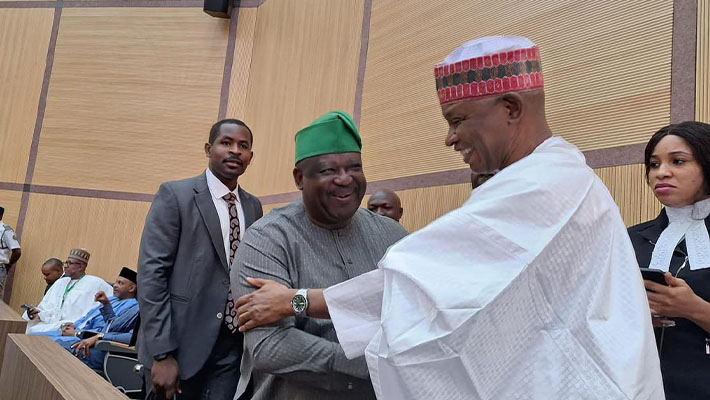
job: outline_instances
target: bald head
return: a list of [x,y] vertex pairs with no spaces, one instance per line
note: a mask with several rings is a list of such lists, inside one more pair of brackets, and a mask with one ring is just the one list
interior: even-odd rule
[[63,262],[56,258],[50,258],[44,262],[41,268],[42,275],[45,280],[47,284],[52,284],[63,275]]
[[393,219],[398,222],[402,216],[403,212],[400,199],[394,191],[387,189],[381,189],[373,194],[368,201],[368,209],[377,214]]

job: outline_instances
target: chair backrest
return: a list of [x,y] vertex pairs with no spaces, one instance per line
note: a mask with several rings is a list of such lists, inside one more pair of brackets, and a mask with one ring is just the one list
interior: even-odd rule
[[131,346],[135,346],[137,341],[137,335],[139,330],[140,324],[140,312],[136,318],[136,320],[131,338],[129,342],[130,347]]
[[141,393],[143,385],[143,376],[134,372],[134,367],[139,363],[135,356],[132,356],[108,352],[105,357],[104,362],[104,375],[109,382],[120,391],[128,395],[137,394]]

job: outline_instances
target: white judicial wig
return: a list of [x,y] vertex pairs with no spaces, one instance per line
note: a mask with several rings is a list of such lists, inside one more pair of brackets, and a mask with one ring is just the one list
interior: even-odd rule
[[[559,137],[548,138],[532,154],[507,167],[473,191],[467,203],[407,237],[391,247],[376,270],[327,289],[324,294],[340,342],[349,358],[365,355],[375,390],[380,400],[531,399],[665,399],[647,299],[633,249],[617,207],[602,182],[593,173],[578,150]],[[485,52],[516,51],[530,42],[495,37],[496,46],[468,46]],[[442,104],[452,97],[443,82],[437,84]],[[447,58],[447,65],[455,65],[460,57],[479,57],[463,50],[456,59]],[[523,90],[529,90],[540,78],[522,78]],[[470,89],[455,93],[463,99],[475,97]],[[532,57],[538,52],[521,49]]]

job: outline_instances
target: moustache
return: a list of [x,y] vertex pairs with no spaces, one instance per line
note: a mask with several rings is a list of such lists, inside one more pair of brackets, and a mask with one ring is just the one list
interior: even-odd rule
[[230,162],[235,162],[239,164],[239,165],[243,165],[243,161],[238,158],[234,157],[230,157],[230,158],[225,159],[224,158],[223,163]]

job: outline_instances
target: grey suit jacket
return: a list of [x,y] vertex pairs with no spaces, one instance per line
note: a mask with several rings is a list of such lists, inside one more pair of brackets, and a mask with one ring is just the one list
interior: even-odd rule
[[[193,376],[201,369],[211,352],[219,333],[227,300],[229,287],[229,274],[228,257],[225,253],[219,220],[207,183],[205,173],[199,176],[179,181],[163,183],[158,190],[147,216],[139,251],[138,270],[138,298],[141,322],[137,345],[139,359],[147,369],[152,367],[153,356],[174,351],[179,367],[180,379],[187,379]],[[240,203],[243,209],[246,228],[263,215],[260,200],[239,188]]]

